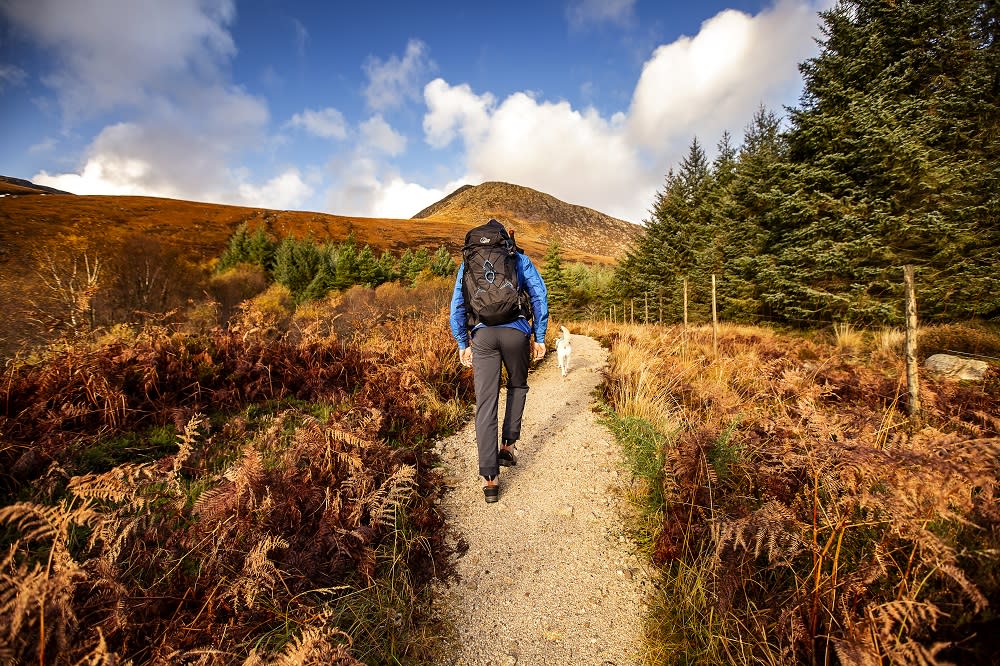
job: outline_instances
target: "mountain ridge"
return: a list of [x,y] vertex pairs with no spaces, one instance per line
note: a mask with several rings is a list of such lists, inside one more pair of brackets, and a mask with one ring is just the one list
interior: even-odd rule
[[16,196],[34,194],[50,194],[73,195],[73,193],[60,190],[46,186],[36,184],[29,180],[13,177],[0,175],[0,196]]
[[415,215],[412,219],[443,220],[463,219],[484,222],[492,217],[517,230],[519,238],[532,235],[546,245],[557,240],[563,250],[587,251],[617,259],[641,232],[641,227],[587,207],[562,201],[551,195],[528,187],[499,181],[488,181],[477,186],[465,185]]

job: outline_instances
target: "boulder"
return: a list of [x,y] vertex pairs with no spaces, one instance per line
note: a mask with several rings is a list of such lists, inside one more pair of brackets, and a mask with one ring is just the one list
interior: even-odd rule
[[968,381],[982,381],[989,365],[984,361],[977,360],[945,354],[935,354],[926,359],[924,365],[926,370],[940,377],[957,380]]

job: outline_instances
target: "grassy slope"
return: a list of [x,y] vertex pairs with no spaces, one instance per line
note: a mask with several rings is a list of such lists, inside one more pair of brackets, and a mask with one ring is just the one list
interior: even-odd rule
[[[240,224],[248,223],[252,229],[262,225],[278,237],[289,235],[341,241],[352,232],[359,243],[400,254],[405,249],[425,248],[432,252],[443,244],[457,257],[467,229],[487,219],[485,210],[467,205],[463,209],[443,211],[441,215],[417,220],[354,217],[310,212],[261,209],[149,197],[115,196],[33,195],[0,197],[0,292],[8,296],[6,311],[15,313],[12,324],[1,334],[12,348],[27,334],[20,313],[27,309],[28,300],[39,295],[38,257],[46,253],[100,256],[105,263],[138,237],[159,243],[164,249],[175,251],[193,265],[203,266],[221,253],[229,237]],[[567,243],[568,235],[548,222],[507,216],[505,221],[517,228],[519,244],[538,262],[552,238],[560,236],[565,260],[606,264],[614,260],[607,245],[588,243],[586,238]],[[0,194],[22,193],[26,187],[5,181],[0,184]]]

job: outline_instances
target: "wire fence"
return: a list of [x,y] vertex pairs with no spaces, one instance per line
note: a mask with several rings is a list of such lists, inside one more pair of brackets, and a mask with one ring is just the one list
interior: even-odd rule
[[[905,365],[905,382],[901,376],[899,388],[890,395],[881,396],[885,401],[893,403],[905,402],[913,429],[920,428],[922,410],[920,402],[920,373],[917,356],[918,324],[916,290],[913,266],[904,266],[903,271],[905,297],[902,303],[905,326],[869,326],[827,320],[790,317],[775,317],[760,313],[742,314],[735,320],[739,323],[758,324],[763,322],[781,324],[804,324],[813,328],[833,325],[838,338],[851,332],[857,333],[895,331],[904,333],[900,345]],[[620,313],[617,303],[609,305],[605,315],[611,321],[627,323],[663,324],[665,315],[663,292],[647,292],[641,296],[622,300]],[[688,279],[683,279],[682,311],[677,302],[669,303],[671,318],[677,323],[683,323],[685,331],[690,324],[689,289]],[[718,356],[719,321],[717,314],[717,276],[712,275],[710,308],[711,320],[702,323],[712,325],[713,343],[713,355]],[[983,354],[953,350],[944,350],[952,355],[1000,364],[1000,358]],[[695,309],[701,317],[707,318],[708,303],[700,302]]]

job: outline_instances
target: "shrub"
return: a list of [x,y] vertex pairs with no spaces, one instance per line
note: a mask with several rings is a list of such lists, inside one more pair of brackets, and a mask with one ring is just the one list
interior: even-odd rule
[[222,272],[212,275],[208,283],[208,291],[220,307],[220,312],[223,322],[227,322],[241,303],[265,291],[268,285],[268,277],[263,268],[250,264],[239,264]]
[[934,354],[954,351],[996,357],[1000,357],[1000,329],[993,325],[970,323],[955,323],[953,324],[938,324],[920,327],[918,331],[918,355],[923,359]]

